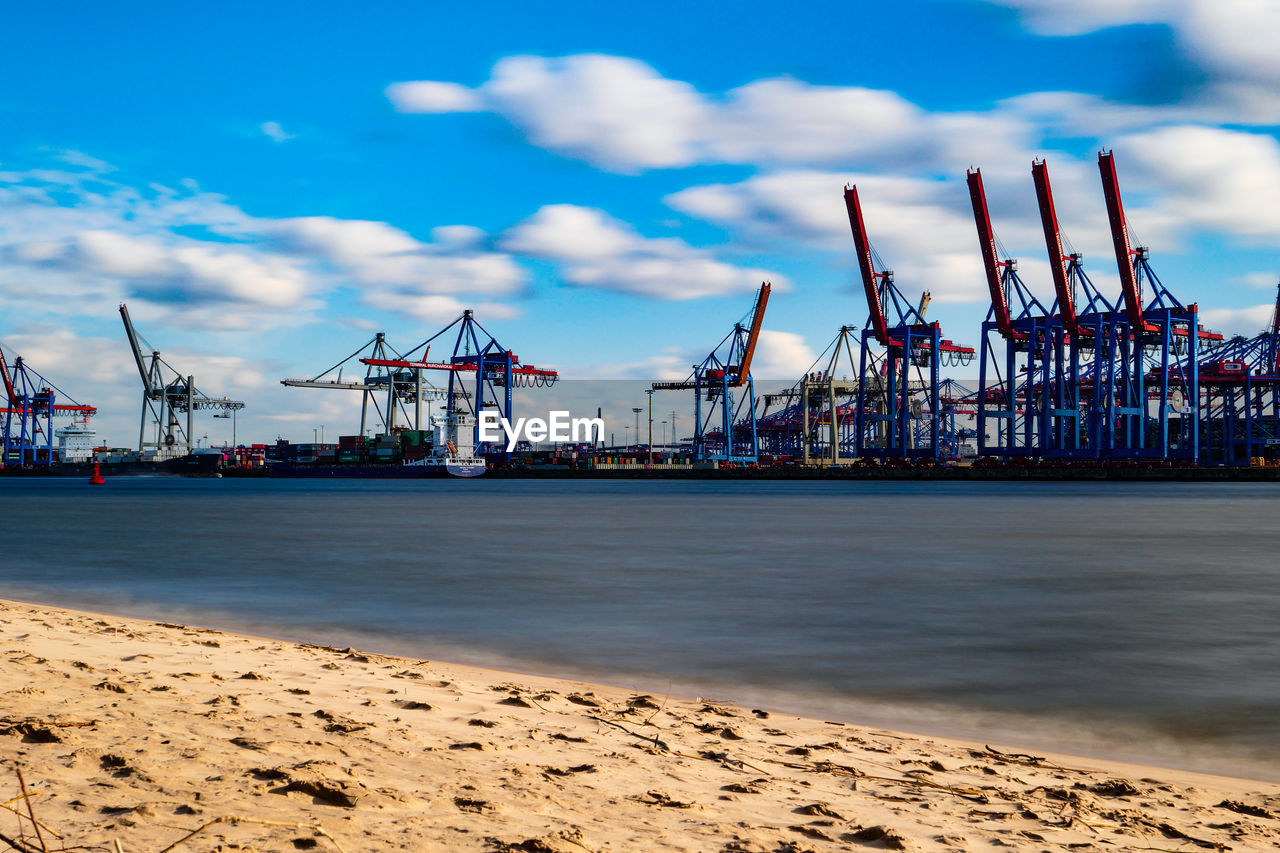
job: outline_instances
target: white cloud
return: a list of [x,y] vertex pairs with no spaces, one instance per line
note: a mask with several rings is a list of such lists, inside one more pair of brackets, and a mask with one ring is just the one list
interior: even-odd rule
[[705,110],[704,98],[689,84],[664,78],[646,64],[635,59],[597,55],[576,55],[554,60],[525,55],[500,59],[480,93],[489,107],[524,129],[534,144],[576,156],[619,171],[686,165],[698,159],[696,148]]
[[269,121],[262,123],[259,127],[261,132],[275,142],[280,143],[296,138],[295,134],[287,133],[279,123],[275,121]]
[[1117,148],[1124,150],[1124,163],[1131,166],[1139,182],[1158,190],[1154,214],[1178,228],[1208,228],[1273,244],[1280,241],[1280,143],[1270,135],[1207,127],[1179,126],[1135,134],[1117,140]]
[[718,96],[702,93],[687,82],[666,78],[650,66],[633,58],[590,54],[553,58],[514,56],[499,60],[486,83],[461,95],[456,84],[431,81],[398,84],[387,93],[403,112],[410,92],[453,92],[451,97],[424,96],[421,112],[452,112],[448,105],[456,100],[462,110],[489,109],[521,128],[533,144],[619,172],[716,162],[776,164],[868,163],[872,161],[935,164],[945,158],[997,154],[1015,147],[1025,129],[1010,117],[971,113],[930,113],[891,91],[854,87],[815,86],[789,77],[757,80]]
[[483,108],[483,101],[472,89],[455,83],[431,81],[393,83],[384,92],[397,111],[404,113],[449,113],[477,111]]
[[484,303],[474,304],[457,299],[451,296],[392,291],[380,291],[369,294],[364,301],[371,307],[412,317],[423,321],[444,323],[456,319],[466,309],[473,309],[479,319],[509,319],[519,315],[519,311],[511,306],[498,303]]
[[751,372],[754,377],[767,379],[780,378],[793,378],[801,375],[812,366],[817,356],[801,334],[762,328],[754,361]]
[[1200,313],[1202,324],[1207,327],[1221,332],[1228,336],[1236,335],[1253,336],[1264,330],[1268,330],[1276,307],[1273,303],[1238,309],[1202,309]]
[[786,239],[795,239],[827,250],[847,252],[849,284],[853,285],[854,268],[851,234],[843,198],[843,185],[850,179],[857,183],[869,234],[885,264],[895,271],[897,285],[907,294],[926,288],[940,301],[964,302],[984,298],[983,280],[971,213],[966,212],[967,198],[960,184],[873,175],[848,175],[816,171],[797,171],[762,175],[736,184],[695,187],[672,195],[667,200],[674,208],[745,232]]
[[[352,286],[370,307],[416,317],[439,316],[439,301],[416,302],[422,296],[446,296],[457,299],[510,296],[523,288],[526,274],[510,255],[492,250],[487,234],[471,225],[445,225],[431,230],[431,241],[423,241],[387,223],[326,217],[262,218],[249,215],[220,196],[202,191],[191,181],[179,189],[158,185],[139,187],[119,182],[109,165],[72,151],[57,158],[75,168],[0,172],[0,303],[26,316],[109,315],[119,301],[144,302],[166,309],[164,322],[204,329],[241,331],[306,322],[336,288]],[[492,305],[492,312],[515,313],[510,307]]]
[[998,4],[1020,10],[1029,26],[1039,32],[1054,35],[1074,35],[1120,25],[1162,23],[1171,26],[1180,42],[1194,55],[1218,75],[1244,81],[1274,81],[1280,79],[1280,57],[1274,49],[1280,37],[1280,6],[1266,0],[990,0]]
[[646,238],[625,224],[596,209],[564,204],[546,205],[531,217],[508,230],[500,242],[505,250],[561,263],[563,280],[576,286],[617,291],[664,300],[683,300],[754,291],[764,279],[772,281],[776,289],[786,289],[789,285],[785,278],[763,269],[737,267],[716,259],[709,250],[693,247],[678,238]]
[[1265,288],[1275,290],[1280,279],[1280,275],[1273,271],[1258,271],[1239,276],[1237,280],[1241,283],[1254,288]]

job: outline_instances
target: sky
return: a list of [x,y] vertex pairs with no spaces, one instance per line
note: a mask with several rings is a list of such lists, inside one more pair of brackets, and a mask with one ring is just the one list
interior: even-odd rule
[[[845,183],[857,183],[872,244],[905,294],[932,293],[930,314],[949,339],[975,346],[989,305],[964,174],[981,167],[997,234],[1029,286],[1043,296],[1052,291],[1029,168],[1034,157],[1047,159],[1064,234],[1104,293],[1120,292],[1096,164],[1099,149],[1113,149],[1130,224],[1166,286],[1184,302],[1198,302],[1206,325],[1228,333],[1255,333],[1274,309],[1280,239],[1280,7],[1249,0],[910,0],[896,3],[555,3],[424,4],[420,3],[21,4],[5,11],[10,38],[0,59],[0,347],[23,358],[73,400],[97,406],[99,436],[116,446],[135,442],[141,387],[116,309],[125,301],[141,334],[208,394],[245,400],[237,437],[262,441],[355,431],[358,395],[281,387],[280,379],[317,375],[383,330],[394,348],[407,351],[469,308],[506,349],[572,379],[681,378],[748,312],[761,281],[774,284],[754,373],[760,377],[797,378],[844,325],[867,322],[842,196]],[[230,439],[228,422],[202,417],[196,435]]]

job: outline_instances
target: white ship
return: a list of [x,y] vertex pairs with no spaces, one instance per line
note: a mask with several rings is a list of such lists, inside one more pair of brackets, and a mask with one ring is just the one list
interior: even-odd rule
[[54,434],[57,439],[58,457],[61,462],[68,463],[89,462],[93,461],[95,448],[97,444],[97,436],[96,431],[83,422],[77,422],[57,429]]
[[406,467],[424,467],[441,469],[451,475],[461,477],[474,477],[482,475],[486,469],[485,459],[475,456],[474,432],[476,420],[468,414],[454,412],[442,417],[432,417],[433,437],[432,449],[426,458],[403,463]]

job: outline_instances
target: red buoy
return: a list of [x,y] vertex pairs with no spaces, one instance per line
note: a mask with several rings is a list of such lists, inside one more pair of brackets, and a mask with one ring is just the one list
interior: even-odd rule
[[90,484],[98,485],[105,484],[105,480],[100,472],[100,467],[99,463],[95,461],[94,463],[92,476],[89,481]]

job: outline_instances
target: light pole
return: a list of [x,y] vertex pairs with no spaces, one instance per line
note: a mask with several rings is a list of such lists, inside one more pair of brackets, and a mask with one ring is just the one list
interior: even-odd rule
[[666,430],[667,420],[663,419],[661,423],[663,429],[662,438],[662,446],[665,452],[667,447]]
[[629,430],[631,429],[630,425],[624,425],[624,447],[630,448],[628,437]]
[[648,464],[653,465],[653,418],[652,407],[654,390],[651,388],[646,391],[648,398]]

